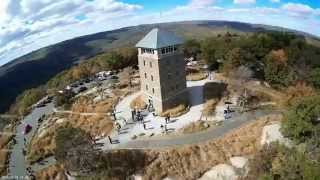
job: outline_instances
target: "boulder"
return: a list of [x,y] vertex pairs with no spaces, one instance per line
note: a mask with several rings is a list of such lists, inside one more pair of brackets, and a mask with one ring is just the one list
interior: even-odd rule
[[238,177],[235,169],[233,166],[225,164],[220,164],[218,165],[213,167],[202,176],[199,180],[227,180],[225,179],[232,180],[236,180]]
[[230,158],[230,161],[231,165],[235,167],[235,168],[242,169],[246,168],[248,165],[248,159],[244,157],[237,156],[235,157]]
[[292,144],[289,139],[283,137],[282,133],[280,131],[281,126],[280,121],[279,123],[268,125],[263,128],[262,135],[260,143],[261,145],[270,144],[270,143],[278,141],[280,143],[285,145],[289,147],[291,147],[291,143]]
[[239,171],[237,171],[239,175],[243,176],[247,175],[247,174],[249,171],[249,163],[248,159],[244,157],[237,156],[235,157],[230,158],[230,162],[232,166],[236,168]]

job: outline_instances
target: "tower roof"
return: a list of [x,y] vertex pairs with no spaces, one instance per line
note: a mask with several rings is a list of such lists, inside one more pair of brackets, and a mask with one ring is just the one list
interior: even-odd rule
[[174,45],[182,44],[183,43],[183,39],[182,39],[174,34],[174,33],[159,29],[160,28],[155,28],[149,32],[145,37],[136,44],[136,47],[149,48],[153,49],[157,49]]

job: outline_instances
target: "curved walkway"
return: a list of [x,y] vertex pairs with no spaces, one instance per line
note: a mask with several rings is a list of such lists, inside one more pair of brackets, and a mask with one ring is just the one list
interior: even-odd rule
[[[140,95],[140,92],[135,93],[124,98],[117,104],[116,109],[117,123],[122,126],[120,134],[116,131],[112,132],[110,136],[112,139],[120,141],[120,143],[124,144],[128,142],[132,141],[133,137],[137,137],[144,133],[144,137],[149,136],[161,135],[164,128],[166,126],[168,130],[172,131],[180,129],[193,122],[195,122],[201,119],[202,112],[203,106],[203,86],[209,80],[203,80],[201,81],[188,81],[187,84],[189,96],[190,108],[187,113],[175,118],[171,119],[170,123],[166,124],[164,117],[157,116],[155,117],[150,113],[142,113],[145,115],[144,120],[145,125],[141,123],[133,122],[132,123],[130,104],[134,99]],[[98,141],[98,143],[102,143],[106,147],[102,147],[102,149],[108,149],[107,145],[108,146],[117,146],[114,144],[110,145],[109,138],[105,138]]]
[[206,131],[178,136],[173,137],[161,138],[154,138],[147,140],[138,140],[127,142],[127,143],[110,146],[105,150],[112,149],[155,149],[172,147],[176,146],[185,145],[195,144],[215,139],[221,137],[232,130],[238,128],[243,125],[247,123],[258,119],[262,117],[275,114],[279,114],[279,112],[266,111],[262,111],[258,110],[260,111],[245,113],[240,115],[239,113],[237,117],[227,120],[222,125],[215,128],[210,129]]
[[81,112],[83,113],[79,112],[67,111],[62,111],[58,110],[55,108],[53,108],[53,112],[55,113],[62,114],[69,114],[76,115],[85,116],[89,116],[104,115],[111,115],[108,113],[87,113]]

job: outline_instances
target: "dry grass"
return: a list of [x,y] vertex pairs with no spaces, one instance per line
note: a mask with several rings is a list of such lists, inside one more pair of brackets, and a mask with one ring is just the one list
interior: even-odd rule
[[185,146],[173,149],[161,150],[147,152],[148,156],[155,158],[144,170],[144,179],[149,180],[159,180],[167,177],[171,177],[175,179],[182,179],[186,180],[197,179],[205,172],[212,167],[220,163],[225,163],[230,157],[237,156],[249,156],[258,151],[260,147],[260,138],[263,127],[275,120],[279,120],[282,116],[270,116],[259,119],[260,120],[252,122],[242,127],[227,134],[223,137],[216,140],[211,141],[202,144]]
[[[104,156],[101,160],[111,165],[112,168],[104,171],[109,172],[109,176],[104,175],[100,177],[112,179],[122,174],[127,177],[131,174],[143,174],[143,179],[150,180],[159,180],[168,177],[175,179],[191,180],[199,178],[208,170],[212,167],[218,164],[227,162],[231,156],[244,156],[249,157],[260,149],[260,138],[263,127],[268,124],[281,119],[281,116],[277,115],[264,117],[256,121],[254,121],[235,130],[218,139],[195,145],[189,145],[166,149],[139,151],[135,152],[131,150],[112,151],[110,155]],[[52,179],[59,176],[51,174],[58,174],[63,171],[61,170],[53,168],[53,170],[44,170],[38,173],[36,177]],[[101,171],[96,172],[101,174]],[[122,179],[126,179],[124,176]]]
[[147,105],[143,99],[141,95],[139,96],[133,100],[130,104],[130,108],[133,109],[137,109],[141,110],[146,108]]
[[[73,127],[82,129],[87,132],[93,137],[100,136],[106,136],[112,131],[113,127],[113,123],[109,116],[105,114],[98,114],[94,116],[90,116],[70,115],[65,118],[65,122],[59,124],[55,123],[48,127],[46,133],[42,137],[36,136],[32,139],[28,152],[27,158],[29,162],[35,162],[50,155],[54,154],[55,148],[55,143],[54,139],[57,129],[65,127]],[[117,102],[118,98],[109,98],[96,104],[93,103],[93,101],[85,97],[80,97],[73,105],[71,109],[75,112],[86,112],[103,113],[107,113],[112,111],[112,106]],[[59,118],[52,116],[51,119],[59,119]]]
[[264,92],[260,91],[248,91],[248,98],[248,102],[247,102],[249,106],[253,107],[257,106],[262,102],[268,102],[272,101],[272,99],[269,95]]
[[54,138],[55,136],[55,130],[60,127],[62,127],[62,125],[60,126],[54,127],[50,129],[48,129],[46,133],[41,137],[36,136],[32,139],[28,148],[27,160],[31,163],[33,163],[39,160],[54,154],[55,144]]
[[203,121],[198,121],[194,122],[185,127],[181,130],[182,133],[187,134],[198,132],[205,130],[211,127],[212,126],[208,123]]
[[11,127],[12,128],[5,127],[3,130],[3,134],[1,134],[0,139],[0,176],[5,175],[6,171],[6,162],[8,158],[9,154],[6,150],[9,149],[10,143],[8,143],[12,140],[13,136],[11,133],[13,133],[13,128]]
[[6,175],[6,162],[8,158],[9,154],[9,152],[7,151],[3,151],[6,149],[1,149],[0,152],[0,176],[2,176]]
[[56,164],[58,165],[53,165],[47,168],[43,169],[39,171],[35,174],[36,178],[36,179],[47,180],[66,180],[68,179],[66,175],[64,173],[64,169],[63,165],[62,165]]
[[226,96],[228,93],[227,89],[227,85],[223,83],[209,82],[211,83],[206,83],[203,89],[204,99],[204,104],[203,111],[202,111],[205,116],[213,115],[215,111],[217,105],[223,96]]
[[316,93],[313,87],[309,86],[305,83],[304,82],[300,82],[295,85],[296,86],[291,86],[286,89],[285,91],[286,97],[281,100],[284,100],[280,103],[285,106],[289,106],[293,104],[295,100],[301,97],[311,96],[316,94]]
[[192,73],[187,75],[186,78],[188,81],[198,81],[206,79],[208,77],[207,73],[201,72],[197,73]]
[[216,109],[217,104],[219,103],[219,99],[210,99],[212,100],[208,100],[204,103],[203,108],[203,110],[202,111],[204,116],[209,116],[214,115],[214,113]]
[[178,117],[188,112],[189,110],[189,108],[184,104],[180,104],[182,105],[179,105],[164,112],[160,113],[160,116],[164,117],[168,116],[173,117]]

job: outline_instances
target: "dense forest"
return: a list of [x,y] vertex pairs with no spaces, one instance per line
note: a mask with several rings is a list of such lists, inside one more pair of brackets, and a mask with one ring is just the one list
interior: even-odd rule
[[10,111],[13,114],[17,114],[24,115],[28,113],[31,106],[42,98],[46,94],[55,94],[57,91],[78,80],[92,76],[96,74],[97,72],[107,70],[118,70],[130,66],[135,66],[137,63],[137,50],[134,48],[128,48],[124,47],[105,53],[101,54],[90,59],[86,61],[61,72],[51,79],[45,84],[35,88],[27,90],[20,95],[16,98],[16,102],[11,106]]
[[284,136],[290,139],[295,144],[290,148],[276,143],[262,148],[253,158],[250,163],[250,171],[248,176],[243,179],[259,179],[270,180],[277,179],[281,180],[294,179],[319,179],[320,175],[320,123],[319,119],[320,109],[320,97],[318,93],[320,82],[320,49],[308,44],[304,38],[289,33],[273,32],[268,33],[258,33],[251,36],[241,36],[233,35],[228,33],[224,36],[209,38],[202,41],[190,40],[185,43],[185,55],[195,57],[205,60],[212,69],[217,69],[227,75],[231,75],[240,67],[245,67],[253,72],[255,78],[267,82],[273,87],[284,91],[297,84],[303,84],[308,87],[308,91],[312,90],[312,96],[304,96],[303,93],[284,108],[289,110],[285,112],[281,130]]
[[[227,21],[211,21],[205,20],[203,21],[196,21],[178,22],[155,24],[142,25],[130,27],[88,35],[69,40],[46,47],[42,48],[12,61],[0,67],[0,87],[1,91],[0,96],[1,101],[0,106],[0,113],[6,112],[13,103],[18,95],[22,94],[25,90],[37,87],[44,84],[60,72],[66,70],[79,63],[87,60],[100,54],[122,47],[132,47],[148,32],[155,27],[159,27],[173,32],[186,39],[192,39],[203,40],[207,38],[211,41],[210,39],[216,39],[217,36],[222,36],[227,33],[244,37],[261,32],[266,32],[272,29],[273,30],[291,32],[305,37],[308,43],[320,46],[320,39],[305,33],[279,27],[275,27],[237,22]],[[222,48],[224,44],[219,45],[219,39],[214,45]],[[251,40],[247,40],[241,44],[245,45]],[[216,56],[220,56],[219,51]]]
[[293,34],[283,32],[271,32],[267,33],[257,33],[251,36],[240,36],[228,33],[223,36],[208,38],[202,41],[190,40],[185,43],[185,52],[186,56],[193,56],[206,61],[211,68],[217,68],[223,72],[228,74],[240,66],[244,66],[251,69],[254,72],[255,78],[269,82],[272,86],[280,88],[283,87],[287,87],[300,81],[304,81],[311,84],[316,87],[319,87],[320,74],[319,70],[320,64],[320,49],[312,45],[308,44],[304,38]]
[[[240,67],[244,66],[252,70],[255,78],[268,82],[272,86],[276,88],[283,88],[303,82],[316,88],[320,88],[320,48],[314,46],[307,43],[304,37],[284,32],[263,32],[250,35],[238,35],[234,33],[228,33],[207,38],[201,40],[191,39],[187,40],[183,46],[183,51],[186,57],[193,57],[199,60],[203,60],[208,64],[211,69],[216,69],[228,75]],[[129,47],[125,48],[119,48],[115,50],[101,54],[60,73],[50,80],[45,85],[32,89],[26,91],[17,98],[16,102],[11,108],[11,112],[25,114],[29,106],[37,101],[45,93],[60,89],[77,80],[88,77],[102,70],[118,70],[125,67],[137,64],[137,52],[135,48]]]

